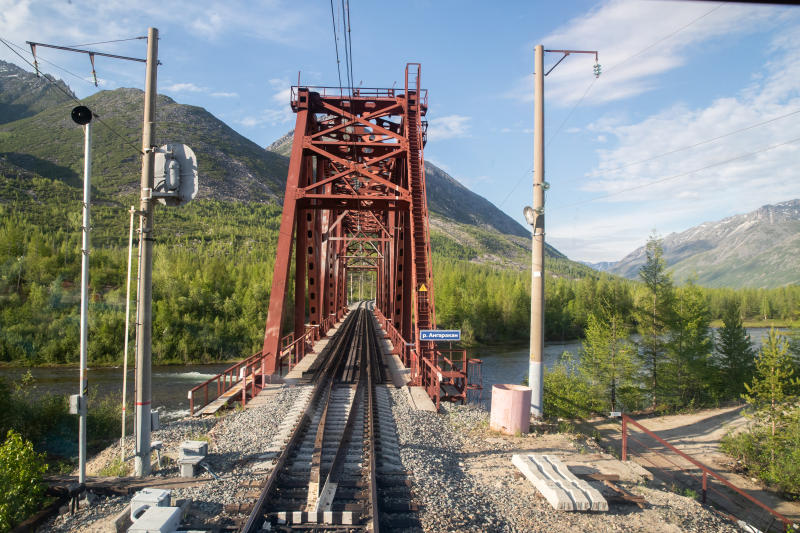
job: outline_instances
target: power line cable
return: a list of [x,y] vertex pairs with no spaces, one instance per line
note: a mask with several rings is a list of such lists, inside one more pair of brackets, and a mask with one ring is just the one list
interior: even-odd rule
[[586,204],[592,202],[659,184],[668,181],[696,173],[711,168],[724,165],[732,162],[765,152],[800,141],[800,136],[793,139],[737,156],[696,169],[661,178],[651,182],[626,188],[610,193],[570,204],[557,204],[552,207],[564,208],[573,207]]
[[[706,17],[723,6],[723,4],[719,4],[698,17],[694,19],[667,35],[661,38],[635,53],[612,66],[606,69],[606,73],[617,68],[617,67],[653,48],[654,47],[684,30],[698,21]],[[586,90],[583,95],[573,107],[559,127],[556,132],[548,141],[547,146],[551,143],[558,134],[580,104],[586,97],[594,85],[598,78],[595,78]]]
[[128,38],[124,39],[120,39],[105,41],[89,43],[77,44],[72,45],[68,45],[68,47],[78,47],[112,43],[123,42],[137,40],[143,40],[147,39],[147,36],[139,36],[137,37]]
[[598,78],[594,78],[591,82],[587,87],[585,91],[579,100],[575,104],[561,123],[551,138],[547,140],[546,146],[550,145],[570,118],[579,105],[581,104],[588,94],[596,82]]
[[510,197],[516,190],[525,178],[529,176],[533,171],[532,165],[528,170],[524,172],[522,176],[518,179],[514,186],[512,187],[504,198],[496,207],[501,208]]
[[353,92],[353,81],[352,72],[350,66],[350,52],[349,41],[350,35],[347,31],[347,20],[345,0],[340,1],[342,8],[342,31],[344,38],[346,71],[347,81],[350,95],[352,98]]
[[333,0],[330,0],[331,13],[334,39],[336,58],[338,79],[340,91],[341,91],[342,87],[339,52],[338,47],[338,40],[336,28],[336,20],[334,10]]
[[669,34],[663,37],[621,61],[611,67],[606,69],[606,73],[619,67],[619,66],[649,50],[659,44],[679,33],[700,20],[706,17],[715,11],[721,8],[724,4],[721,3]]
[[348,40],[347,42],[349,50],[349,65],[351,84],[351,95],[353,88],[355,79],[354,78],[353,64],[352,43],[351,26],[351,22],[349,4],[349,0],[344,0],[346,6],[347,16],[347,30]]
[[739,133],[792,116],[796,114],[800,113],[800,109],[783,115],[754,124],[708,139],[689,145],[678,148],[644,159],[624,164],[611,169],[605,169],[594,172],[592,176],[607,174],[632,166],[652,161],[678,152],[683,151],[716,141],[729,136]]
[[[585,91],[580,99],[576,103],[562,122],[553,135],[546,143],[546,146],[549,146],[567,122],[577,108],[583,101],[597,80],[597,78],[594,78]],[[498,205],[498,208],[502,207],[505,203],[516,190],[527,176],[534,170],[532,166],[530,170],[526,171],[517,181],[504,198]]]

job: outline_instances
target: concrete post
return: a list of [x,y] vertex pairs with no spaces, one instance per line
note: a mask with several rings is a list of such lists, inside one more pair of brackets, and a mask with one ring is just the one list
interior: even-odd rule
[[142,147],[141,201],[140,205],[141,217],[140,255],[141,267],[141,275],[138,281],[138,290],[136,372],[136,441],[135,476],[147,476],[151,470],[150,458],[151,406],[152,277],[153,223],[153,211],[152,193],[154,178],[154,154],[152,150],[155,133],[155,116],[157,75],[158,33],[157,28],[149,28],[148,35],[147,67],[145,89]]
[[543,46],[538,44],[535,48],[535,73],[534,143],[533,205],[535,220],[533,225],[532,248],[531,308],[529,382],[532,391],[531,398],[531,414],[536,418],[542,418],[543,379],[544,309],[544,172],[544,90]]

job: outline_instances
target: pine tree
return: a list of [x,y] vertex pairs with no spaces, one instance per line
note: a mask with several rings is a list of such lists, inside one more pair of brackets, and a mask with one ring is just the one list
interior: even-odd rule
[[658,402],[659,389],[661,385],[659,371],[663,363],[666,350],[666,338],[669,323],[673,288],[671,279],[666,270],[661,240],[653,234],[648,240],[645,251],[646,257],[645,264],[640,268],[639,275],[645,286],[646,294],[637,307],[637,321],[641,337],[639,353],[645,368],[650,375],[650,382],[652,394],[652,407],[655,408]]
[[617,392],[620,387],[631,386],[637,373],[638,366],[634,357],[635,349],[628,340],[629,331],[620,314],[614,309],[605,308],[600,317],[596,313],[589,314],[585,338],[581,354],[580,371],[584,378],[597,391],[598,395],[604,398],[603,402],[613,411],[617,410]]
[[755,367],[755,357],[756,353],[749,335],[743,326],[739,302],[731,299],[726,305],[723,311],[723,326],[717,331],[717,341],[715,346],[716,358],[716,363],[720,371],[720,388],[724,397],[731,398],[739,397],[745,390],[745,384],[752,379]]
[[700,288],[690,280],[687,285],[677,290],[671,315],[670,330],[666,346],[665,383],[674,404],[679,407],[695,403],[702,403],[708,399],[708,383],[711,379],[713,368],[710,364],[711,347],[710,326],[711,316],[704,296]]
[[771,328],[766,343],[763,344],[755,363],[756,372],[751,384],[745,384],[746,392],[742,396],[750,406],[750,415],[771,427],[771,437],[775,440],[777,428],[785,421],[786,405],[794,398],[790,393],[791,387],[796,385],[796,380],[792,379],[794,371],[791,359],[788,352],[788,344],[784,337]]

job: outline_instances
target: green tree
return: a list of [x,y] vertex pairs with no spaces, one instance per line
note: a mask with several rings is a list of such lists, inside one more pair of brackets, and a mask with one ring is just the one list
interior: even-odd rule
[[768,318],[771,313],[771,308],[769,300],[765,293],[762,297],[760,307],[760,314],[765,322]]
[[784,420],[785,405],[793,399],[789,389],[797,383],[792,378],[794,371],[786,339],[771,327],[767,340],[763,345],[755,362],[755,376],[750,384],[745,384],[746,393],[741,396],[750,404],[749,413],[761,423],[769,425],[771,429],[771,438],[775,438],[777,430]]
[[13,430],[9,430],[4,443],[0,448],[0,531],[8,531],[16,524],[24,519],[40,507],[45,491],[42,478],[46,470],[46,465],[44,461],[44,454],[38,454],[34,451],[32,443],[22,438],[20,434]]
[[558,363],[551,368],[545,370],[543,381],[543,411],[548,418],[585,418],[594,415],[603,408],[603,403],[597,396],[590,383],[586,381],[578,370],[576,363],[570,352],[563,352]]
[[639,276],[644,284],[645,294],[639,303],[636,311],[639,332],[641,336],[639,354],[650,377],[651,395],[651,402],[653,409],[658,405],[660,382],[660,369],[664,361],[666,350],[666,340],[670,319],[671,304],[673,289],[672,281],[666,269],[661,240],[653,234],[648,240],[645,251],[646,260],[644,265],[640,268]]
[[675,290],[668,337],[666,345],[665,383],[667,391],[666,395],[676,407],[703,403],[709,399],[709,382],[713,381],[714,367],[710,364],[711,346],[710,326],[711,318],[703,291],[690,280],[688,284]]
[[731,299],[726,305],[723,312],[723,326],[717,331],[717,340],[715,344],[716,364],[719,370],[719,382],[718,387],[724,398],[738,398],[745,390],[745,384],[752,379],[755,368],[755,357],[756,353],[749,335],[743,326],[740,307],[738,301]]
[[629,331],[620,314],[614,308],[605,310],[600,317],[593,313],[589,315],[585,338],[581,354],[580,372],[596,391],[610,411],[617,411],[617,388],[633,386],[638,367],[635,357],[635,347],[628,341]]

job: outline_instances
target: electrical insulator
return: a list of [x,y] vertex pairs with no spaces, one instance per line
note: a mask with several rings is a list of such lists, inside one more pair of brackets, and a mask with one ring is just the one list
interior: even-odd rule
[[593,67],[595,78],[599,77],[601,73],[601,66],[599,63],[595,63],[594,67]]

